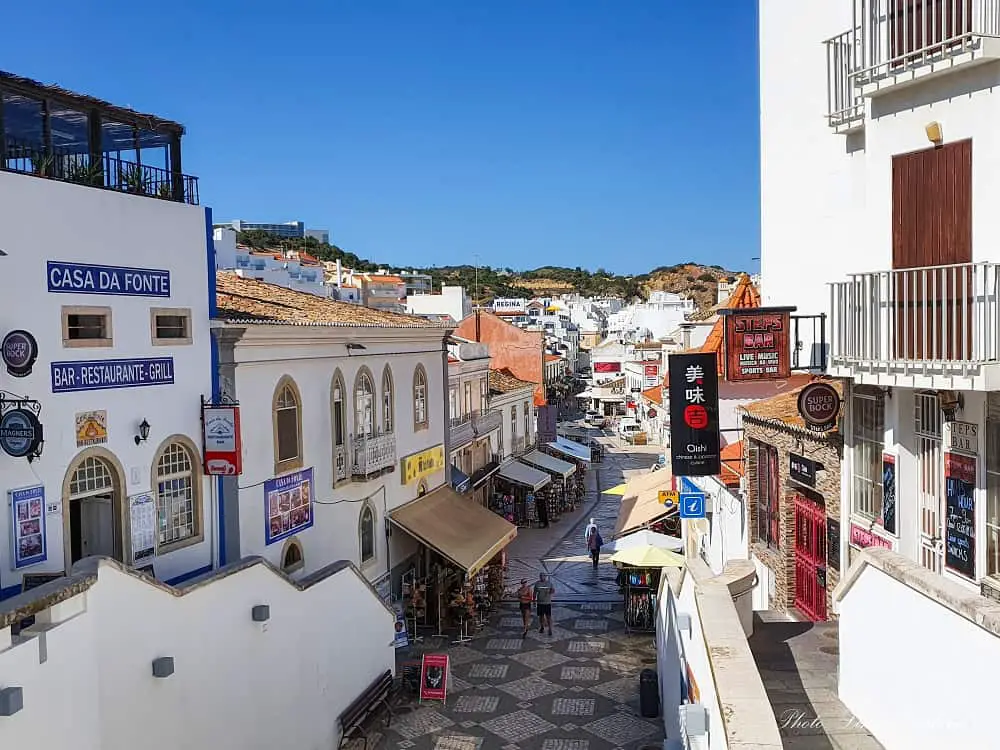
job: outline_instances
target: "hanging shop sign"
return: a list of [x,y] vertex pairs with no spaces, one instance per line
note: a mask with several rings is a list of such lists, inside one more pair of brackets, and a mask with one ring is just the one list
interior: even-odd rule
[[404,486],[444,469],[445,464],[444,445],[440,444],[424,451],[410,455],[401,459],[401,481]]
[[593,373],[616,373],[621,371],[621,362],[597,362],[593,364]]
[[814,382],[805,386],[800,393],[798,399],[798,410],[807,428],[817,432],[826,432],[835,428],[840,411],[841,401],[838,391],[831,385],[825,382]]
[[[36,414],[38,407],[37,402],[21,401],[8,402],[3,401],[0,406],[8,403],[16,405],[4,411],[0,417],[0,450],[14,458],[26,458],[30,460],[40,454],[40,447],[43,441],[43,428]],[[28,405],[34,403],[35,409]]]
[[714,476],[721,472],[717,362],[715,353],[671,354],[668,363],[670,402],[670,448],[673,476]]
[[810,487],[815,487],[818,466],[816,462],[794,453],[789,453],[789,477],[800,484]]
[[978,424],[958,421],[944,422],[943,427],[947,450],[972,456],[978,456],[979,450],[978,432],[979,428]]
[[152,493],[146,492],[128,498],[133,566],[139,568],[150,564],[156,553],[157,531],[157,521],[156,504]]
[[239,405],[231,404],[202,404],[203,445],[204,465],[206,474],[213,476],[237,476],[242,474],[242,454]]
[[44,510],[45,498],[43,485],[8,491],[8,495],[12,522],[12,568],[17,569],[43,562],[47,559],[46,528]]
[[49,293],[61,293],[169,298],[171,293],[170,271],[158,269],[146,269],[56,261],[47,261],[47,287]]
[[644,386],[648,389],[656,386],[659,374],[659,368],[658,364],[646,364],[643,366],[644,372]]
[[789,336],[790,312],[785,309],[762,309],[734,311],[725,314],[725,344],[726,380],[738,382],[781,379],[790,377],[790,349]]
[[142,359],[125,359],[90,361],[64,361],[51,363],[51,375],[52,393],[59,393],[169,385],[174,384],[174,363],[172,357]]
[[419,697],[420,702],[427,701],[437,701],[446,702],[447,691],[450,669],[449,658],[448,654],[424,654],[422,658]]
[[664,505],[668,510],[678,506],[679,492],[674,490],[658,490],[658,500],[659,504]]
[[8,373],[13,377],[25,377],[30,374],[38,355],[38,345],[32,334],[23,330],[15,330],[7,333],[0,344],[0,355]]
[[975,508],[976,458],[952,453],[945,453],[944,462],[946,492],[945,567],[965,577],[974,578],[976,555],[976,527]]
[[265,544],[269,545],[286,538],[313,525],[313,514],[311,509],[313,490],[313,468],[308,468],[265,481],[264,486],[265,510]]
[[850,544],[856,547],[863,549],[869,547],[879,547],[889,549],[893,548],[892,542],[856,524],[851,524],[850,531]]
[[75,417],[75,431],[77,448],[87,447],[104,444],[108,442],[107,411],[102,410],[77,413]]
[[883,490],[881,523],[885,531],[892,534],[896,534],[896,467],[895,456],[888,454],[882,454],[882,480]]

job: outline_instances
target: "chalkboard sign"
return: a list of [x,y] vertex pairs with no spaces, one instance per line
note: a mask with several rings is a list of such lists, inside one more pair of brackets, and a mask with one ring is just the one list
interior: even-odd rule
[[838,519],[827,518],[827,567],[836,571],[840,571],[840,556],[841,552],[840,529],[840,523]]
[[895,456],[887,454],[883,454],[882,478],[883,490],[882,525],[886,532],[896,534],[896,471]]
[[952,453],[945,453],[946,504],[945,557],[946,567],[966,577],[973,578],[975,571],[975,492],[976,470],[976,458]]
[[21,592],[23,593],[49,582],[64,577],[64,573],[59,572],[53,573],[42,573],[24,574],[22,580],[22,587]]

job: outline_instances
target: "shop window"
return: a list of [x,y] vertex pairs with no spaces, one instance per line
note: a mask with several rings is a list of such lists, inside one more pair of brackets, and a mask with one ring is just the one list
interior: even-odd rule
[[110,307],[73,306],[63,306],[62,311],[62,335],[64,347],[113,347],[112,320],[112,312]]
[[777,547],[779,543],[779,523],[780,491],[777,448],[761,443],[756,443],[752,446],[755,453],[756,477],[753,489],[755,496],[751,501],[756,507],[756,532],[757,540],[772,547]]
[[882,475],[882,457],[884,449],[884,395],[879,388],[857,386],[851,396],[852,436],[851,459],[852,489],[852,509],[855,514],[872,521],[882,522],[882,502],[883,498]]
[[304,554],[301,545],[297,539],[292,538],[287,541],[283,550],[281,567],[283,572],[290,574],[296,572],[304,567]]
[[414,426],[414,430],[424,429],[428,427],[427,391],[427,375],[422,365],[418,364],[415,368],[413,382]]
[[182,308],[152,308],[151,313],[151,337],[153,346],[176,345],[192,344],[191,319],[191,310]]
[[992,416],[986,421],[986,462],[987,496],[985,525],[986,523],[987,546],[986,575],[1000,577],[1000,419],[993,420]]
[[375,547],[375,515],[371,505],[365,504],[362,508],[359,525],[360,555],[361,564],[364,564],[374,559],[376,554]]
[[292,379],[286,376],[280,380],[275,392],[273,405],[275,459],[275,474],[302,467],[302,417],[301,400],[297,387]]
[[393,432],[394,418],[394,393],[393,382],[390,367],[386,365],[383,372],[382,393],[382,406],[383,410],[382,421],[382,428],[384,433],[388,434]]
[[371,376],[366,369],[362,369],[357,376],[355,384],[355,432],[358,437],[368,437],[375,434],[375,425],[374,386]]
[[192,450],[182,443],[175,440],[161,449],[155,463],[155,489],[158,526],[158,552],[162,552],[200,540],[200,494],[201,484],[197,469],[198,461],[194,458]]

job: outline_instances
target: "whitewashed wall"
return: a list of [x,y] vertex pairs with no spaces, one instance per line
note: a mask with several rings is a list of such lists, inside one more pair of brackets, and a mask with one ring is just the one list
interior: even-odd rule
[[[7,255],[0,258],[0,337],[14,329],[27,329],[38,341],[39,357],[30,376],[14,379],[0,368],[0,389],[40,401],[45,440],[43,456],[32,464],[0,453],[0,595],[17,594],[22,574],[64,570],[63,483],[69,468],[75,465],[84,448],[76,447],[75,414],[99,409],[107,412],[108,442],[98,447],[109,452],[124,496],[150,491],[154,457],[164,440],[176,435],[186,436],[201,452],[200,397],[211,396],[211,349],[209,329],[209,247],[206,208],[102,190],[23,175],[0,172],[0,245]],[[47,292],[47,260],[170,271],[170,298]],[[49,364],[55,361],[82,361],[172,357],[174,385],[53,393]],[[15,572],[11,565],[8,490],[44,484],[47,501],[61,504],[58,512],[45,516],[49,560]],[[63,348],[61,306],[99,306],[112,308],[113,347]],[[156,574],[164,580],[211,566],[214,529],[209,481],[201,480],[203,541],[155,559]],[[192,343],[188,345],[152,346],[150,308],[184,307],[191,310]],[[143,418],[151,425],[148,441],[136,446],[133,439]],[[129,529],[127,510],[120,515],[121,529]]]
[[[237,750],[336,747],[339,739],[337,716],[379,675],[394,668],[394,617],[351,568],[346,568],[301,591],[260,563],[178,596],[103,563],[94,586],[39,616],[54,623],[44,627],[44,659],[38,637],[11,645],[9,628],[0,632],[0,685],[22,687],[24,709],[0,721],[0,747],[73,748],[77,750],[173,750],[186,746]],[[162,680],[151,677],[151,661],[164,655],[174,657],[175,674]],[[251,608],[259,603],[270,606],[270,621],[261,624],[251,621]]]
[[523,407],[524,403],[529,403],[529,411],[528,430],[526,444],[532,444],[535,440],[537,424],[535,409],[533,402],[533,388],[528,388],[520,392],[515,391],[501,395],[493,394],[490,398],[490,407],[502,411],[501,428],[495,436],[499,444],[494,447],[503,449],[498,451],[506,458],[510,458],[514,456],[513,436],[511,426],[511,412],[516,411],[517,427],[517,438],[525,438],[524,430]]
[[712,510],[709,525],[710,529],[706,553],[706,561],[715,575],[721,574],[728,561],[738,559],[749,559],[747,509],[745,500],[732,492],[715,477],[692,477],[688,480],[706,494],[706,506]]

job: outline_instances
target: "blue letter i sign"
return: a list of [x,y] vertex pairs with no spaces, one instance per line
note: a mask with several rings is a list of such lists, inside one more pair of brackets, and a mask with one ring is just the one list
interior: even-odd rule
[[705,518],[705,494],[697,492],[679,493],[680,516],[683,518]]

